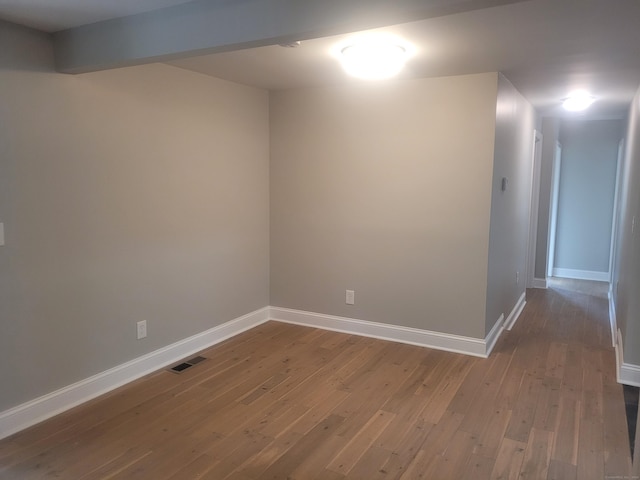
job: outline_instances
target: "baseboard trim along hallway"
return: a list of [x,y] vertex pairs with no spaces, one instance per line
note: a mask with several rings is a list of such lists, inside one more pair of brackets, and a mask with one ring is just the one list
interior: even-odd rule
[[516,304],[505,322],[505,329],[511,330],[520,316],[526,304],[526,292],[523,292],[519,298]]
[[640,366],[626,363],[622,363],[620,366],[619,375],[618,379],[620,383],[631,386],[640,387]]

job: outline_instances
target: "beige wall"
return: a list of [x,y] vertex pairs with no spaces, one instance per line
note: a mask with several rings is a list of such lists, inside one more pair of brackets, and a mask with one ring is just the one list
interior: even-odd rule
[[[527,253],[529,230],[532,169],[533,137],[536,119],[534,109],[511,84],[507,79],[500,75],[497,100],[494,163],[491,200],[490,240],[488,262],[488,274],[486,320],[486,333],[488,333],[502,314],[506,319],[525,290],[526,280]],[[507,178],[507,189],[502,191],[501,186],[503,177]]]
[[[619,190],[620,197],[619,204],[619,220],[617,228],[617,241],[612,283],[615,302],[617,323],[623,334],[623,341],[624,363],[640,366],[640,178],[640,89],[631,104],[626,141],[626,149],[622,173],[622,184]],[[633,227],[635,217],[635,229]]]
[[[160,64],[75,76],[52,73],[49,37],[3,23],[0,27],[0,202],[0,221],[5,223],[7,245],[0,248],[0,411],[222,323],[268,305],[268,92],[221,81]],[[149,337],[137,342],[135,322],[146,318]]]
[[[487,264],[497,82],[497,73],[278,92],[271,94],[271,305],[480,338],[485,336],[485,304],[487,288]],[[355,290],[356,305],[345,305],[345,289]]]

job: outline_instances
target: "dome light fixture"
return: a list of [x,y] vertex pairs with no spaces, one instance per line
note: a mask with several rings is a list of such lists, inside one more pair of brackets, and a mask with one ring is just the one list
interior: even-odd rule
[[390,78],[396,75],[401,71],[410,55],[408,47],[397,40],[387,37],[364,37],[339,46],[338,57],[343,68],[348,74],[357,78],[368,80],[378,80]]
[[595,97],[594,97],[585,91],[575,91],[570,94],[563,102],[563,108],[568,111],[573,112],[582,111],[586,109],[595,101]]

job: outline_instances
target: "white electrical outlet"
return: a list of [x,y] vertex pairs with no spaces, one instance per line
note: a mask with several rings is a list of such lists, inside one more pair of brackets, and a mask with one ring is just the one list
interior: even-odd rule
[[350,305],[354,305],[355,303],[355,292],[352,290],[346,290],[346,304]]
[[137,322],[137,339],[141,339],[146,337],[147,335],[147,324],[146,320],[141,321]]

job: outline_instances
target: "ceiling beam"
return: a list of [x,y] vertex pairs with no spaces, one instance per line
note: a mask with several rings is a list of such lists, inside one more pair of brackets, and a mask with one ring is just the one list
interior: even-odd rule
[[362,30],[524,1],[520,0],[198,0],[176,6],[116,19],[108,20],[55,33],[53,39],[57,70],[64,73],[80,73],[168,60],[189,56],[208,54],[295,41]]

